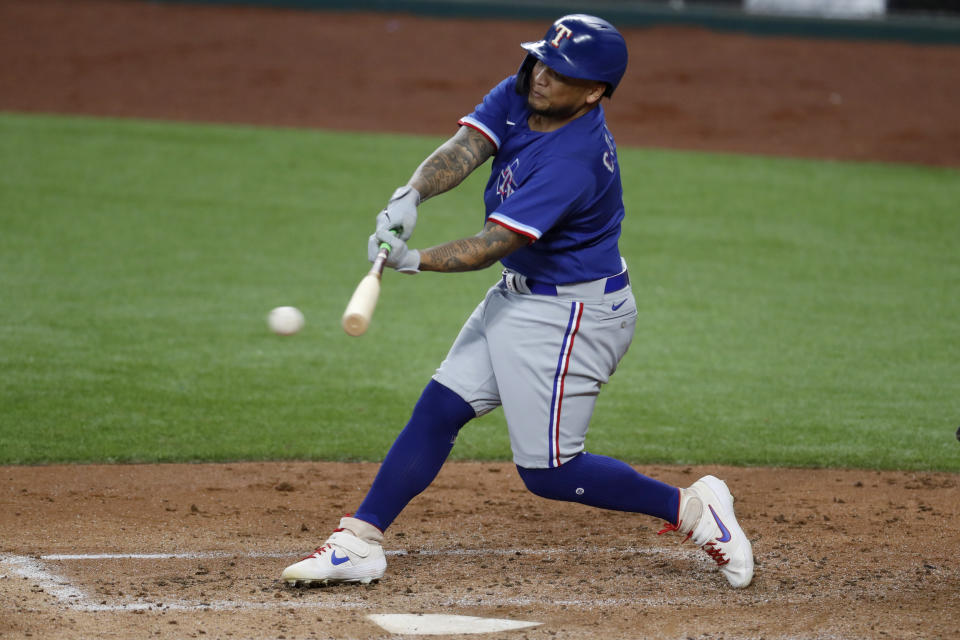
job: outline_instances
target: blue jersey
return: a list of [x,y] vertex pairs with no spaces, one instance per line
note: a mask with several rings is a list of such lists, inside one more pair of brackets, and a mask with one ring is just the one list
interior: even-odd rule
[[533,132],[526,121],[531,114],[526,97],[515,92],[516,76],[510,76],[491,90],[473,112],[460,120],[460,124],[476,128],[496,146],[490,178],[484,193],[486,218],[531,239],[531,243],[502,259],[504,266],[537,281],[556,284],[565,284],[595,280],[619,273],[622,269],[618,241],[624,212],[621,181],[614,140],[606,126],[603,108],[599,106],[553,132]]

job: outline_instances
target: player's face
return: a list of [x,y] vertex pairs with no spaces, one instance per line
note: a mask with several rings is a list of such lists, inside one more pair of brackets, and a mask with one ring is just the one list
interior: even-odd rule
[[536,115],[557,120],[567,120],[578,116],[593,106],[603,96],[604,84],[594,81],[571,78],[555,71],[538,60],[531,71],[529,92],[527,98],[528,106]]

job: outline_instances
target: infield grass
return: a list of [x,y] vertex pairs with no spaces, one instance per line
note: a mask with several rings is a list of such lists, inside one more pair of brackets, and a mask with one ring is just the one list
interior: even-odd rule
[[[366,268],[365,245],[376,210],[441,139],[0,113],[0,463],[278,459],[380,460],[464,320],[499,273],[387,275],[375,322],[365,337],[348,338],[338,326],[344,304]],[[945,169],[630,149],[620,149],[628,213],[622,245],[642,313],[633,347],[600,399],[587,447],[635,462],[960,470],[960,304],[960,172]],[[482,221],[481,192],[488,169],[481,169],[465,186],[423,205],[414,247],[475,233]],[[469,424],[453,449],[456,459],[510,459],[505,426],[499,411]],[[290,304],[305,311],[307,328],[291,339],[270,335],[264,321],[270,307]]]

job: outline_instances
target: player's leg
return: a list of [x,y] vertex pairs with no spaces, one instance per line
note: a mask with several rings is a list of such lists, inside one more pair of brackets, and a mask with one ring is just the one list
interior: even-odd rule
[[465,324],[434,377],[427,385],[416,405],[409,421],[390,449],[366,497],[354,516],[374,526],[382,532],[386,530],[410,500],[427,488],[439,472],[450,452],[461,428],[473,418],[499,405],[499,397],[491,371],[482,324],[485,300],[476,309]]
[[480,320],[484,306],[482,302],[465,325],[437,373],[424,389],[407,424],[395,440],[362,504],[353,516],[344,517],[326,543],[309,556],[285,569],[280,579],[292,584],[344,582],[367,582],[381,578],[387,566],[382,548],[383,533],[411,500],[428,487],[449,455],[458,432],[469,420],[499,404],[495,381],[490,372]]
[[408,503],[428,487],[437,475],[452,449],[459,430],[477,414],[459,395],[432,379],[424,390],[406,426],[396,439],[383,462],[372,485],[354,517],[371,524],[381,531],[385,531]]
[[543,498],[575,502],[604,509],[642,513],[674,523],[678,520],[680,492],[678,488],[641,474],[624,462],[610,457],[583,452],[559,467],[551,468],[529,469],[518,466],[518,471],[528,490]]
[[381,578],[386,568],[386,560],[382,549],[383,533],[407,504],[433,481],[449,454],[460,428],[476,415],[473,408],[457,395],[432,379],[422,393],[407,424],[395,440],[381,466],[364,500],[355,515],[342,518],[339,526],[323,545],[310,555],[285,569],[280,579],[293,583],[369,582]]
[[606,509],[642,513],[667,520],[667,526],[660,533],[678,531],[706,551],[717,564],[731,585],[738,588],[748,586],[752,579],[754,565],[751,544],[738,523],[733,508],[733,498],[724,482],[712,476],[703,477],[687,489],[679,489],[640,474],[627,464],[615,459],[584,452],[559,467],[535,469],[517,468],[527,488],[536,495],[550,499],[575,502]]
[[[753,569],[752,550],[733,513],[732,498],[721,481],[705,478],[684,490],[644,476],[622,462],[609,457],[584,454],[584,440],[600,388],[608,381],[630,344],[636,314],[634,298],[627,289],[600,301],[547,300],[534,296],[514,296],[497,316],[499,326],[510,326],[509,333],[487,327],[493,362],[502,391],[502,402],[509,427],[514,459],[525,483],[532,492],[547,498],[579,502],[602,508],[642,513],[667,520],[667,530],[680,530],[709,553],[734,587],[749,584]],[[516,349],[516,335],[523,335],[524,349]]]

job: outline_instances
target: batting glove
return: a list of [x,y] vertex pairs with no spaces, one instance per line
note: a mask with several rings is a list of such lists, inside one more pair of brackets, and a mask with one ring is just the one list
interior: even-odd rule
[[373,263],[379,251],[380,244],[386,242],[392,247],[385,264],[399,272],[412,275],[419,272],[420,258],[419,251],[409,248],[403,240],[392,232],[386,229],[382,229],[369,237],[368,244],[368,260]]
[[376,231],[387,230],[397,231],[400,238],[406,242],[411,236],[417,221],[418,214],[417,207],[420,201],[420,193],[414,188],[408,185],[395,190],[385,209],[378,214],[376,221]]

